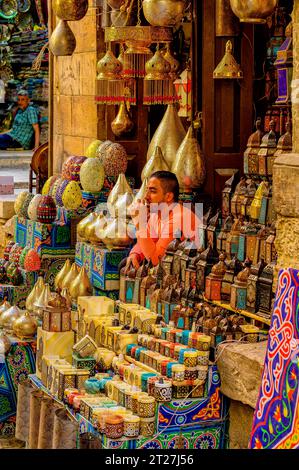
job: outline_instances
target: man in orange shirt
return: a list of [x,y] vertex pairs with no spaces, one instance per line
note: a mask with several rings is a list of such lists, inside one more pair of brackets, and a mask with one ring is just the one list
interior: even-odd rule
[[179,198],[179,184],[175,174],[167,171],[159,171],[152,174],[149,180],[145,200],[139,202],[131,211],[132,218],[136,228],[136,232],[137,242],[131,251],[127,260],[127,266],[132,264],[137,270],[144,258],[151,261],[155,267],[164,255],[169,243],[180,235],[182,239],[187,238],[194,241],[200,247],[200,238],[199,234],[200,224],[200,219],[188,206],[192,204],[185,204],[183,205],[178,202]]

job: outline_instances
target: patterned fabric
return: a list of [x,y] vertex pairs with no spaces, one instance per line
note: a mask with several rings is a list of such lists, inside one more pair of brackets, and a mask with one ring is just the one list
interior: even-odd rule
[[19,109],[15,117],[13,124],[12,130],[8,133],[12,138],[21,143],[24,149],[30,149],[32,138],[34,133],[33,124],[38,124],[38,115],[36,110],[33,106],[29,106],[24,110]]
[[14,340],[11,348],[4,361],[0,361],[0,437],[6,437],[14,435],[18,385],[27,379],[29,374],[35,373],[35,358],[36,342],[23,342]]
[[293,269],[281,270],[279,274],[278,285],[269,333],[267,349],[260,391],[255,412],[249,447],[255,449],[284,449],[299,448],[299,389],[298,385],[299,375],[299,351],[298,347],[299,335],[299,271]]

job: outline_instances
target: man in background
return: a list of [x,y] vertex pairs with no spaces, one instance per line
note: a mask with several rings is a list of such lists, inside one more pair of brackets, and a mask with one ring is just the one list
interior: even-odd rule
[[12,129],[8,132],[0,134],[0,149],[4,150],[8,148],[21,148],[27,150],[32,148],[33,135],[34,137],[34,149],[38,148],[40,139],[40,130],[38,122],[38,115],[36,109],[32,106],[30,106],[30,99],[26,90],[20,90],[18,94],[18,108],[13,122]]

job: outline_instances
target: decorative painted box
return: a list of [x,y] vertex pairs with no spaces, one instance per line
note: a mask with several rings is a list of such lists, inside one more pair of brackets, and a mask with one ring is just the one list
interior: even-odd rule
[[104,315],[112,315],[114,312],[114,308],[115,304],[113,300],[109,298],[104,296],[100,297],[94,296],[84,296],[78,297],[77,304],[80,309],[85,311],[84,313],[84,317],[100,317]]
[[90,245],[84,242],[77,242],[76,247],[76,263],[79,267],[84,266],[88,274],[95,289],[114,290],[119,290],[120,284],[120,280],[118,266],[123,259],[127,257],[129,251],[128,249],[122,250],[110,250]]
[[73,347],[74,352],[76,352],[80,357],[84,358],[92,355],[96,352],[97,348],[97,344],[95,342],[90,336],[86,335],[86,336],[76,343]]
[[74,343],[74,331],[62,332],[51,332],[43,331],[40,326],[37,331],[37,346],[36,365],[36,369],[42,371],[42,357],[52,355],[59,355],[62,359],[66,359],[70,364],[72,360],[72,350]]
[[63,401],[64,394],[64,390],[67,388],[76,388],[76,377],[75,370],[59,370],[58,375],[58,385],[57,396],[60,401]]
[[78,355],[77,353],[73,352],[72,357],[72,365],[77,369],[85,369],[89,371],[91,377],[95,375],[95,371],[96,361],[94,357],[88,356],[83,358]]
[[43,330],[47,331],[56,332],[63,332],[71,330],[71,311],[63,309],[56,308],[46,307],[43,311],[43,315],[42,326]]

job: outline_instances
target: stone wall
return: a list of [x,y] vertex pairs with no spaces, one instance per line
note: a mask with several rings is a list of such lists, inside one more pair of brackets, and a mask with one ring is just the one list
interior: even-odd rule
[[105,49],[102,30],[99,26],[99,9],[92,6],[93,0],[89,0],[90,4],[87,14],[82,20],[74,22],[68,22],[76,38],[76,50],[72,56],[60,57],[54,57],[53,70],[54,74],[53,121],[53,174],[60,173],[63,161],[70,155],[84,155],[85,150],[91,141],[97,138],[105,139],[105,108],[95,104],[96,67],[98,59]]

